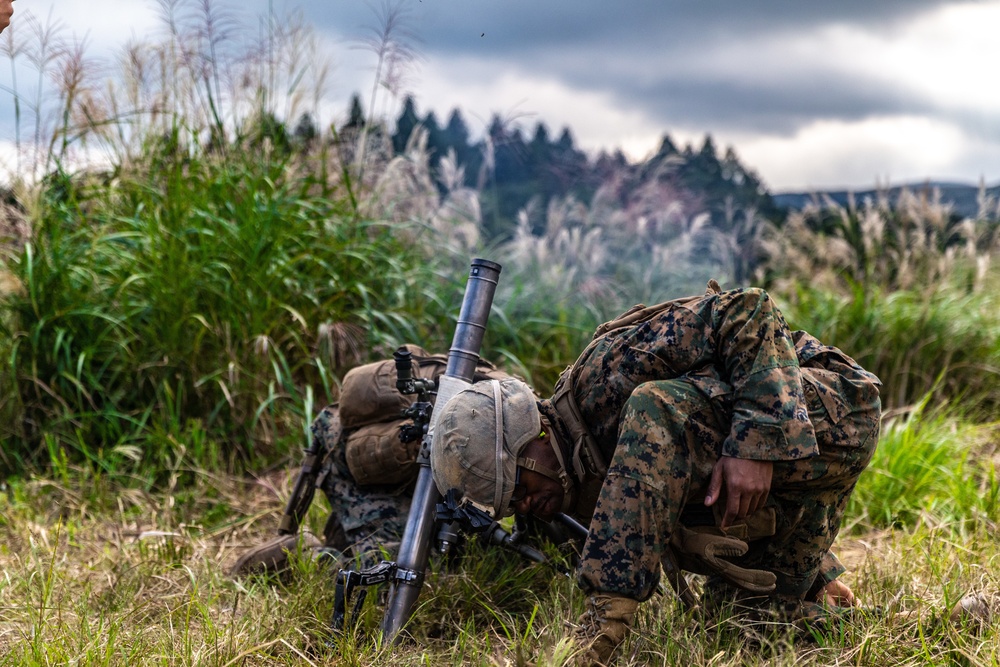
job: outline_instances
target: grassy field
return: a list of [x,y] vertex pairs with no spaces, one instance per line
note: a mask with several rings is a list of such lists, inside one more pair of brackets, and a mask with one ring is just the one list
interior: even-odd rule
[[[41,478],[10,484],[0,501],[0,665],[468,665],[559,665],[567,660],[566,626],[582,609],[582,596],[570,579],[543,565],[528,565],[515,556],[471,544],[457,564],[434,564],[412,620],[411,639],[392,649],[374,644],[380,609],[370,599],[355,632],[335,639],[328,631],[334,591],[331,567],[298,554],[287,577],[230,579],[226,572],[243,549],[273,535],[292,479],[284,470],[253,478],[194,471],[191,484],[150,493],[73,472],[62,482]],[[1000,628],[997,623],[954,625],[944,620],[944,612],[966,593],[998,591],[1000,549],[994,520],[974,511],[958,523],[948,507],[941,514],[939,489],[925,485],[914,493],[900,492],[893,523],[853,513],[837,546],[850,571],[846,579],[867,605],[882,609],[832,633],[798,636],[741,627],[739,621],[687,615],[670,594],[659,595],[642,607],[635,636],[626,643],[620,664],[757,665],[995,665],[1000,659]],[[897,474],[882,458],[862,477],[856,507],[879,492],[880,479]],[[315,529],[323,525],[323,505],[315,503],[308,521]],[[977,469],[968,469],[970,486],[984,482]],[[547,547],[551,559],[562,558],[556,549]]]

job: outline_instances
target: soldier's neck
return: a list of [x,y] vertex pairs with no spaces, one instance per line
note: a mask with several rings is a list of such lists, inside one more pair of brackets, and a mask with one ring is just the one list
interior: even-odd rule
[[569,440],[564,426],[558,418],[557,414],[549,402],[542,400],[538,405],[543,429],[549,436],[549,444],[552,449],[552,453],[560,470],[564,472],[571,483],[571,487],[566,492],[562,511],[566,512],[568,508],[573,507],[576,500],[578,486],[580,482],[577,478],[570,462],[572,454],[568,447]]

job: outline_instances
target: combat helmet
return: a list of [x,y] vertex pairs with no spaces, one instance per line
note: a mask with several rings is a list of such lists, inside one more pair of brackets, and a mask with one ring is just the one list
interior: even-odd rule
[[467,499],[491,509],[495,518],[507,515],[515,484],[515,472],[519,457],[525,446],[540,434],[541,423],[534,393],[524,382],[511,378],[501,380],[485,380],[476,383],[458,393],[443,407],[435,427],[431,455],[431,466],[435,483],[442,494],[455,488]]

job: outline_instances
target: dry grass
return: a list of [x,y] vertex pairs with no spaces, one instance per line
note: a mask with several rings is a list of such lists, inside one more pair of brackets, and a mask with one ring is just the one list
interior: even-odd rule
[[959,220],[949,205],[941,201],[939,191],[916,193],[904,188],[894,201],[883,191],[876,199],[841,206],[830,200],[793,213],[782,229],[771,229],[762,241],[767,255],[766,269],[778,277],[777,287],[797,282],[837,291],[845,291],[845,286],[862,285],[867,289],[927,291],[942,283],[962,279],[972,291],[982,289],[991,261],[1000,249],[1000,236],[995,206],[981,187],[979,216]]
[[[5,166],[14,179],[32,183],[56,169],[128,167],[147,150],[151,140],[177,132],[182,145],[208,145],[224,153],[229,142],[259,133],[277,118],[285,119],[290,127],[307,115],[322,127],[329,121],[320,114],[320,105],[328,84],[330,65],[315,34],[299,15],[283,16],[268,14],[249,26],[241,24],[242,18],[209,0],[147,0],[159,6],[163,29],[157,37],[128,42],[110,58],[91,57],[86,43],[68,37],[69,26],[50,16],[45,22],[27,11],[20,22],[6,31],[0,49],[11,61],[10,85],[15,101],[16,162]],[[33,75],[18,80],[14,64]]]
[[[331,574],[308,559],[296,559],[291,579],[229,580],[225,571],[244,548],[273,534],[290,479],[283,471],[249,481],[200,473],[193,487],[152,494],[132,490],[114,491],[97,479],[67,487],[39,479],[8,490],[0,499],[0,664],[172,665],[465,664],[504,665],[561,664],[568,655],[564,623],[577,615],[583,601],[571,581],[494,553],[484,555],[475,547],[458,569],[431,572],[413,621],[416,640],[394,648],[376,647],[365,635],[349,636],[329,644],[326,628],[334,600]],[[627,643],[620,664],[755,665],[829,664],[958,665],[997,664],[997,624],[980,632],[940,623],[940,612],[969,591],[996,590],[1000,548],[985,526],[958,540],[946,527],[924,523],[914,530],[869,532],[842,541],[840,551],[853,572],[846,577],[866,602],[891,612],[887,617],[862,619],[841,632],[794,640],[780,632],[760,634],[732,622],[719,624],[685,616],[670,599],[659,596],[641,608],[636,635]],[[371,631],[377,622],[377,609],[369,606],[362,624]],[[323,510],[317,502],[308,520],[312,526],[321,525]]]

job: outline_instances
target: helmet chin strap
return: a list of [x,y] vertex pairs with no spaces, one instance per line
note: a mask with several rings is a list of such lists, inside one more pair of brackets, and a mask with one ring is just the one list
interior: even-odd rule
[[561,512],[567,512],[572,504],[573,484],[567,472],[564,458],[557,443],[550,440],[548,444],[556,458],[559,466],[559,470],[554,470],[540,463],[535,459],[527,457],[519,457],[516,461],[517,465],[527,470],[533,471],[557,482],[562,486],[564,494]]
[[496,437],[495,444],[495,457],[496,471],[495,490],[493,506],[495,513],[499,514],[499,509],[502,503],[504,482],[503,473],[503,443],[504,439],[503,426],[503,418],[500,381],[493,379],[491,383],[494,398],[495,426]]

